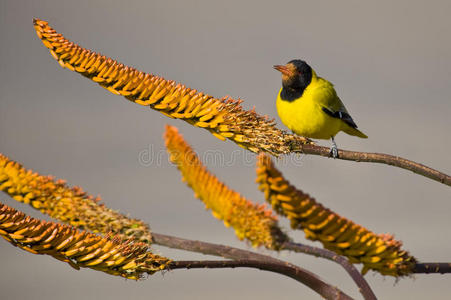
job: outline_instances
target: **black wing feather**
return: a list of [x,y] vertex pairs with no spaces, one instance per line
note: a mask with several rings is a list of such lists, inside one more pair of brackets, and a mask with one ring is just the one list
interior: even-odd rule
[[327,114],[332,117],[337,118],[342,120],[350,126],[354,128],[357,128],[357,126],[350,115],[346,112],[340,111],[334,112],[330,110],[325,107],[322,107],[322,110]]

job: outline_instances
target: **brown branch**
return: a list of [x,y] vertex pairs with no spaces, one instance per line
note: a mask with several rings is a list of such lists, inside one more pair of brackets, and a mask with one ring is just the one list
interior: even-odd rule
[[[451,176],[441,172],[419,163],[400,157],[387,154],[362,152],[344,150],[338,149],[338,159],[360,162],[368,162],[384,164],[393,166],[414,172],[415,173],[447,185],[451,187]],[[291,151],[293,152],[330,157],[330,148],[311,144],[301,144],[297,143],[292,146]]]
[[[264,255],[232,247],[221,245],[198,241],[189,240],[181,238],[156,233],[152,233],[153,243],[172,248],[190,251],[232,259],[240,261],[258,261],[260,264],[269,266],[273,264],[292,268],[287,274],[282,273],[293,278],[290,274],[299,274],[292,271],[297,270],[296,272],[300,272],[305,275],[301,278],[308,281],[306,282],[300,281],[315,290],[319,281],[313,286],[309,285],[310,280],[312,280],[312,276],[316,276],[307,271],[296,266],[269,256]],[[363,277],[357,281],[352,277],[358,286],[360,291],[365,299],[376,299],[371,289]],[[354,268],[352,264],[350,268]],[[317,278],[320,282],[322,280]],[[299,279],[294,278],[299,281]]]
[[264,262],[257,260],[236,260],[232,261],[174,261],[170,263],[169,268],[174,269],[210,268],[235,268],[242,267],[251,268],[278,273],[292,278],[297,281],[306,285],[327,299],[354,299],[349,296],[337,288],[326,283],[312,273],[311,273],[300,268],[287,263]]
[[310,246],[292,242],[286,242],[281,246],[281,250],[288,250],[296,252],[303,253],[311,255],[318,257],[324,258],[337,263],[341,265],[352,278],[359,288],[360,293],[364,296],[364,299],[378,299],[374,293],[369,285],[360,272],[344,257],[339,255],[332,251],[325,249]]
[[451,263],[417,263],[414,268],[413,272],[416,273],[422,273],[426,274],[435,273],[443,274],[447,273],[451,273]]

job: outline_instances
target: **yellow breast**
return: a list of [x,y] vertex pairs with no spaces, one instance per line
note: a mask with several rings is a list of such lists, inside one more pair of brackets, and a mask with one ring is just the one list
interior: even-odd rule
[[304,91],[303,95],[299,98],[293,101],[285,101],[280,98],[280,93],[282,89],[279,92],[276,103],[279,116],[285,125],[296,134],[306,137],[320,139],[329,139],[337,134],[342,129],[342,123],[339,119],[333,118],[328,115],[322,110],[321,101],[317,101],[319,97],[318,93],[322,93],[322,89],[318,88],[314,85],[310,84]]

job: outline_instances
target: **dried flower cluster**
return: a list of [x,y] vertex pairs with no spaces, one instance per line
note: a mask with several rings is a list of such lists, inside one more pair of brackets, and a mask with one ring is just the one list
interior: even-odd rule
[[49,176],[43,176],[33,172],[24,168],[18,163],[1,154],[0,155],[0,189],[8,194],[16,200],[28,204],[46,214],[52,217],[81,229],[85,229],[104,234],[112,232],[124,239],[131,238],[135,240],[150,243],[151,241],[151,233],[148,225],[140,220],[131,219],[99,203],[100,198],[94,198],[84,192],[81,188],[77,187],[69,188],[63,180],[55,180]]
[[277,155],[290,152],[290,146],[294,143],[303,144],[311,142],[302,137],[289,134],[276,128],[274,121],[265,116],[258,115],[254,110],[246,111],[240,105],[241,101],[224,98],[218,99],[176,83],[157,76],[145,73],[119,63],[112,59],[81,47],[69,41],[49,26],[47,22],[40,20],[34,20],[34,26],[38,36],[61,66],[76,72],[96,82],[114,94],[121,95],[133,102],[150,107],[172,118],[182,119],[195,126],[207,129],[215,136],[222,140],[229,139],[241,146],[254,152],[264,151]]
[[114,237],[107,236],[103,237],[84,231],[80,231],[68,225],[63,225],[52,222],[41,221],[30,217],[12,208],[0,203],[0,235],[10,243],[32,253],[50,255],[57,259],[68,263],[75,268],[85,267],[105,272],[113,275],[120,276],[130,279],[139,279],[144,273],[151,274],[167,268],[170,260],[160,256],[152,254],[145,243],[126,241],[122,241],[118,236]]
[[248,200],[236,192],[230,189],[206,169],[190,146],[186,143],[175,127],[167,126],[165,135],[166,145],[171,161],[175,163],[179,169],[185,182],[192,188],[195,193],[196,197],[203,201],[207,209],[211,209],[214,216],[219,219],[224,221],[224,225],[233,227],[239,239],[247,239],[254,246],[264,246],[271,249],[278,249],[281,243],[287,240],[286,236],[280,229],[277,224],[277,220],[270,209],[268,209],[263,205],[257,205]]
[[316,241],[320,241],[324,247],[348,258],[353,263],[363,263],[362,273],[366,273],[370,269],[377,271],[384,275],[399,276],[410,274],[416,262],[415,258],[409,255],[407,251],[401,249],[402,243],[395,240],[390,234],[376,234],[353,222],[340,216],[316,202],[313,198],[292,186],[275,167],[268,155],[260,154],[257,169],[257,181],[260,185],[260,189],[265,193],[265,198],[277,212],[289,218],[293,229],[303,229],[307,238]]

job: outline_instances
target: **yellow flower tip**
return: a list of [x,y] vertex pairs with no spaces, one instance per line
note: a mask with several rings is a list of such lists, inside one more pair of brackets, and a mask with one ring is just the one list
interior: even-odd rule
[[292,227],[302,229],[308,239],[321,242],[325,247],[341,255],[347,256],[352,263],[363,263],[364,267],[362,271],[364,273],[371,269],[384,275],[403,276],[411,273],[416,261],[408,252],[401,249],[403,242],[395,240],[391,234],[376,234],[322,206],[315,199],[292,186],[275,167],[270,157],[265,154],[259,154],[257,162],[257,182],[264,193],[267,201],[277,212],[289,219]]
[[44,26],[48,24],[48,22],[41,20],[37,18],[33,18],[33,24],[36,25]]

